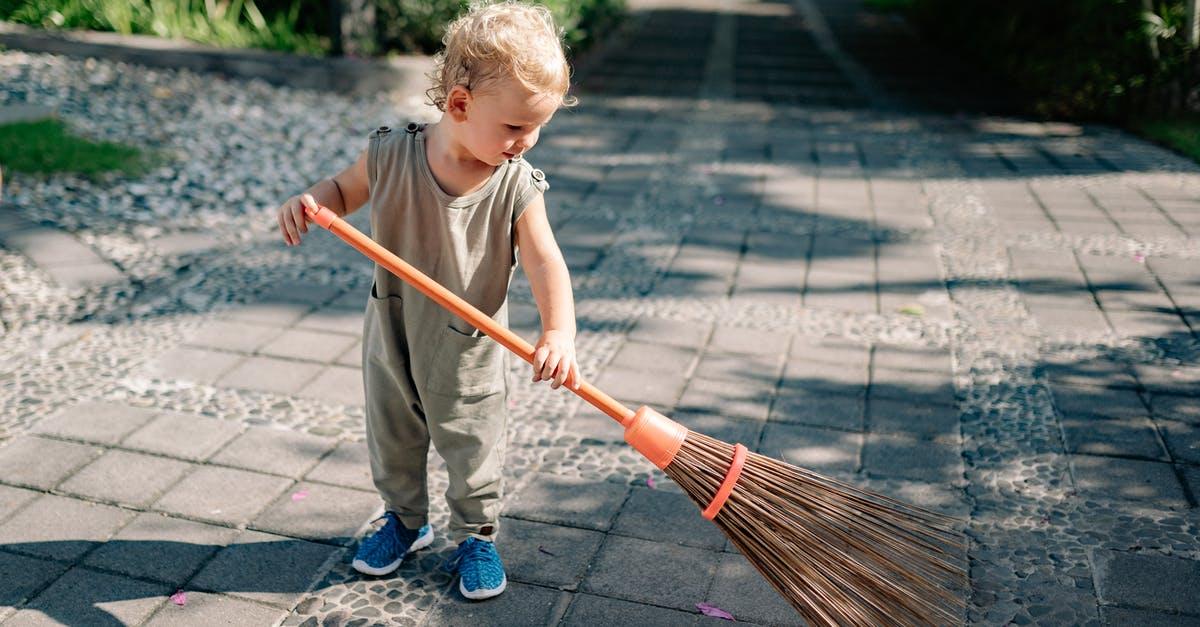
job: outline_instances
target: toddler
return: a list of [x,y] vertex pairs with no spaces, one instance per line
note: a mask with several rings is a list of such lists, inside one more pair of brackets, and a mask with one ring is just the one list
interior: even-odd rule
[[[580,382],[574,347],[575,325],[573,300],[567,268],[549,226],[543,194],[549,188],[545,175],[522,158],[537,142],[540,130],[560,107],[574,105],[560,33],[546,8],[510,2],[475,6],[448,27],[427,94],[442,114],[438,122],[372,131],[365,151],[353,165],[290,199],[277,211],[280,230],[287,245],[298,245],[307,229],[304,207],[323,205],[344,216],[371,202],[371,234],[376,241],[501,323],[507,326],[507,292],[519,251],[542,319],[542,333],[535,346],[533,380],[578,387]],[[507,350],[377,265],[365,315],[362,364],[366,397],[366,432],[373,480],[386,505],[383,527],[359,544],[352,567],[363,573],[382,576],[395,570],[407,554],[431,544],[433,534],[428,522],[426,459],[430,441],[448,464],[450,535],[459,546],[447,565],[460,575],[459,591],[468,599],[492,598],[505,590],[506,578],[496,547],[507,424]]]

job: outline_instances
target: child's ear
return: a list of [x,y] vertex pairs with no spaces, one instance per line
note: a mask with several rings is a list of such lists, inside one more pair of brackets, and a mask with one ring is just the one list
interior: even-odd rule
[[472,99],[472,93],[464,86],[455,84],[447,95],[446,104],[446,113],[450,115],[453,120],[460,123],[466,121],[468,114],[468,109]]

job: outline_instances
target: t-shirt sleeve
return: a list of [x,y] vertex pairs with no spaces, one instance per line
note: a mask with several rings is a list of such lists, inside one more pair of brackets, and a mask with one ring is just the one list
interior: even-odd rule
[[549,183],[544,172],[531,166],[526,166],[518,177],[512,221],[514,225],[529,205],[537,196],[545,193],[549,188]]

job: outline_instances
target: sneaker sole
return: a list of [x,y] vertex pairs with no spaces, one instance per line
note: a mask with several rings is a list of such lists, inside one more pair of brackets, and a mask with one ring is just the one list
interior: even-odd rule
[[[404,559],[403,557],[382,567],[376,568],[370,566],[364,561],[357,559],[353,560],[352,567],[357,571],[363,574],[378,576],[386,575],[396,570],[400,565]],[[431,528],[429,532],[418,537],[409,548],[405,555],[406,556],[416,551],[427,547],[433,543],[433,533]]]
[[498,588],[483,590],[478,590],[474,592],[470,592],[465,588],[464,584],[460,578],[460,593],[466,598],[470,600],[483,600],[497,596],[506,590],[507,580],[506,576]]

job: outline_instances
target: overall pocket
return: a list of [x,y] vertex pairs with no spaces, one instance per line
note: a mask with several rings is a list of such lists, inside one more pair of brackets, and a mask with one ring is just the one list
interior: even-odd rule
[[363,341],[363,357],[387,365],[395,366],[407,363],[408,348],[403,326],[403,301],[399,295],[379,295],[376,287],[373,283],[364,318]]
[[453,396],[483,396],[503,391],[505,386],[504,348],[488,336],[481,334],[477,336],[463,333],[448,325],[442,331],[434,362],[431,367],[427,387],[430,391]]

